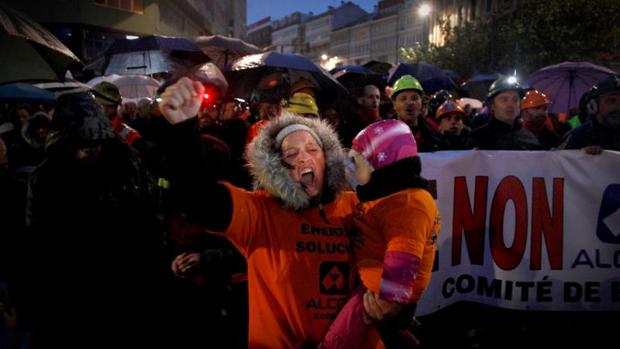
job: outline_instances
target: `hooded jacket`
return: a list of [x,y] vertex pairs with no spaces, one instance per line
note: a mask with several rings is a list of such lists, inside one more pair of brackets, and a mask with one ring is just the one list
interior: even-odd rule
[[[281,116],[271,121],[261,129],[256,138],[247,146],[245,154],[254,188],[275,199],[284,207],[299,211],[332,201],[339,193],[350,188],[350,176],[346,170],[346,155],[338,139],[337,135],[326,122],[318,119],[310,119],[285,111]],[[172,174],[173,189],[176,200],[182,211],[192,220],[202,224],[214,231],[224,231],[232,218],[232,205],[227,187],[217,184],[213,174],[213,169],[204,163],[204,151],[197,128],[197,120],[194,118],[172,127],[172,139],[167,156],[170,162],[170,167],[176,170]],[[316,133],[322,142],[325,160],[325,169],[324,188],[319,201],[313,201],[305,192],[300,183],[291,178],[282,161],[280,150],[275,141],[277,134],[286,127],[296,123],[306,125]],[[205,196],[212,199],[204,200]]]
[[[257,192],[249,192],[227,183],[216,184],[207,167],[196,168],[195,153],[190,146],[202,149],[198,144],[191,145],[187,128],[196,126],[196,120],[174,126],[179,133],[172,143],[183,150],[170,158],[179,163],[170,167],[175,171],[176,179],[172,184],[183,191],[186,197],[191,197],[192,207],[185,206],[207,229],[223,233],[248,260],[249,304],[249,348],[292,348],[304,340],[319,341],[338,311],[336,307],[327,309],[312,305],[344,302],[350,290],[349,277],[352,273],[350,264],[353,250],[351,239],[352,217],[356,209],[357,201],[353,192],[343,192],[348,186],[345,168],[345,154],[338,141],[336,134],[325,122],[285,112],[282,116],[269,122],[249,146],[246,155]],[[301,185],[290,176],[280,154],[280,146],[276,141],[277,136],[286,126],[300,124],[309,127],[321,142],[325,159],[324,187],[320,198],[315,201],[306,194]]]
[[[260,132],[258,136],[248,147],[246,157],[254,182],[255,188],[261,188],[274,197],[280,199],[285,207],[300,210],[308,208],[315,204],[329,202],[342,191],[350,188],[346,172],[346,156],[336,134],[327,122],[317,119],[307,118],[284,111],[283,115],[273,120]],[[300,183],[291,178],[286,167],[282,164],[281,150],[274,140],[280,131],[291,124],[301,124],[307,126],[315,132],[320,139],[323,146],[325,161],[325,183],[320,202],[314,203],[306,193]]]

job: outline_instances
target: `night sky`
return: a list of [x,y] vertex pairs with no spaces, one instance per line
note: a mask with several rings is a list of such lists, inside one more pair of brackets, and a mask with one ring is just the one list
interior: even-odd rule
[[[311,11],[316,15],[327,10],[328,6],[332,6],[336,7],[340,5],[341,0],[315,0],[311,1],[295,0],[247,0],[247,23],[250,24],[269,15],[273,19],[278,19],[296,11],[307,13]],[[352,0],[352,2],[357,4],[368,12],[372,12],[378,0]]]

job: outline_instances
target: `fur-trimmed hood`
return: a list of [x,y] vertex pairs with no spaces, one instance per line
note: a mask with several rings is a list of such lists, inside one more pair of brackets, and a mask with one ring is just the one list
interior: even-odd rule
[[303,117],[286,111],[279,117],[272,120],[260,131],[258,136],[247,147],[246,154],[251,174],[253,175],[255,187],[264,189],[268,193],[282,201],[285,207],[300,211],[309,207],[314,203],[304,190],[301,184],[290,177],[288,169],[284,166],[279,147],[275,141],[277,134],[284,128],[293,124],[301,124],[307,126],[315,132],[322,142],[325,160],[325,171],[324,186],[322,194],[322,201],[332,197],[344,190],[350,188],[346,167],[346,155],[335,132],[327,122],[317,119]]

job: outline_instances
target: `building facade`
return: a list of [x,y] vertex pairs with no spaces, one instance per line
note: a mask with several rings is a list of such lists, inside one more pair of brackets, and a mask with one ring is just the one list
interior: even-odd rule
[[246,0],[119,0],[51,0],[47,1],[25,0],[3,0],[8,5],[26,14],[49,29],[83,61],[87,64],[102,57],[104,52],[115,39],[124,38],[128,35],[138,36],[153,35],[161,35],[190,38],[201,35],[219,34],[241,36],[245,35]]
[[295,12],[290,15],[284,17],[277,20],[272,21],[271,46],[266,48],[269,49],[284,53],[306,54],[305,35],[305,30],[304,23],[312,15],[299,12]]
[[246,41],[255,45],[260,48],[265,48],[270,47],[272,43],[271,39],[272,35],[272,22],[271,17],[266,17],[251,24],[246,27]]
[[[442,29],[442,23],[448,23],[451,27],[461,26],[468,22],[484,20],[494,13],[505,11],[513,11],[518,5],[518,0],[382,0],[377,3],[374,13],[357,21],[331,31],[329,42],[329,48],[325,49],[322,42],[318,40],[314,46],[319,47],[327,52],[327,56],[331,58],[338,57],[334,65],[353,64],[361,64],[371,60],[376,60],[396,64],[400,63],[400,49],[429,44],[442,45],[444,41]],[[429,11],[425,16],[420,13],[420,8],[424,5],[428,5]],[[310,52],[309,58],[316,59],[316,52]],[[308,41],[312,43],[311,36],[307,32]],[[320,22],[318,18],[307,22]]]
[[332,32],[348,25],[368,16],[368,13],[357,5],[349,1],[347,2],[342,1],[339,7],[335,7],[329,6],[327,11],[317,15],[307,20],[305,24],[305,38],[306,46],[308,50],[305,55],[310,59],[316,63],[329,59],[336,60],[335,55],[330,52],[330,41]]

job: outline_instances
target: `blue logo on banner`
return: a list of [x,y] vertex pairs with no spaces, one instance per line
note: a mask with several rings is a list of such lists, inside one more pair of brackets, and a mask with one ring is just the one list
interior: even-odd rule
[[597,237],[602,241],[607,243],[620,244],[620,184],[611,184],[604,191],[597,222]]

